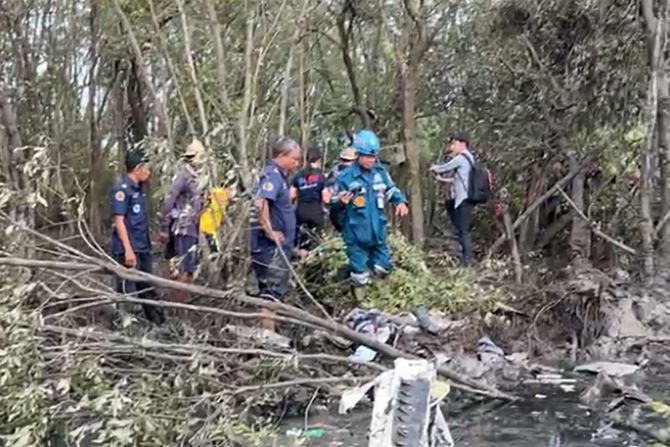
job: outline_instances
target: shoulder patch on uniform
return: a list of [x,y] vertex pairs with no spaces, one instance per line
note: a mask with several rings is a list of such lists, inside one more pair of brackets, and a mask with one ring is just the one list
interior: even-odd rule
[[121,202],[125,200],[125,193],[122,191],[117,191],[114,196],[117,201]]
[[274,185],[271,182],[267,181],[263,184],[263,186],[262,187],[264,191],[268,191],[269,192],[273,190],[274,189]]

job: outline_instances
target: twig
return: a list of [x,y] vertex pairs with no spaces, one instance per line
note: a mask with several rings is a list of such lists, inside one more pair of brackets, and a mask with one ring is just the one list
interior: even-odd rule
[[351,365],[364,366],[384,372],[388,369],[383,366],[371,362],[362,364],[346,358],[333,355],[321,354],[282,353],[268,350],[248,348],[222,348],[208,345],[176,344],[164,343],[144,338],[136,339],[98,330],[94,331],[88,330],[74,329],[51,325],[43,325],[39,328],[44,331],[81,338],[90,338],[102,341],[115,341],[125,343],[131,346],[147,349],[162,349],[187,354],[192,354],[196,352],[207,352],[219,354],[223,356],[232,354],[273,357],[289,361],[323,360]]
[[635,256],[637,253],[634,249],[616,240],[610,236],[601,231],[596,224],[589,219],[579,208],[572,200],[563,189],[559,187],[558,191],[578,215],[586,222],[587,222],[591,229],[594,234],[609,242],[613,245]]
[[317,378],[313,378],[299,379],[288,381],[240,387],[231,393],[237,395],[255,391],[279,388],[288,388],[305,385],[316,386],[326,384],[349,382],[364,382],[372,380],[377,376],[363,376],[359,377],[339,377]]
[[306,431],[308,430],[308,426],[309,412],[313,403],[315,400],[320,390],[318,386],[315,390],[315,391],[306,408],[304,418],[304,430]]

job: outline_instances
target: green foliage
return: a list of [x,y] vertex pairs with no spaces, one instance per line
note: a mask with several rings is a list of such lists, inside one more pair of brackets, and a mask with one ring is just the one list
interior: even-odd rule
[[[452,268],[436,273],[427,266],[424,254],[399,233],[394,233],[388,238],[393,257],[394,269],[390,276],[382,280],[374,280],[367,288],[365,306],[388,312],[412,310],[421,305],[433,309],[451,313],[465,313],[489,310],[505,297],[499,289],[482,287],[477,283],[474,271]],[[337,274],[347,263],[343,242],[339,237],[328,236],[316,255],[308,259],[303,269],[308,281],[308,288],[316,293],[319,299],[332,305],[341,304],[351,295],[349,280],[338,281]]]
[[0,291],[0,435],[9,446],[24,447],[36,445],[44,445],[48,430],[49,412],[49,397],[52,391],[45,382],[45,366],[38,349],[38,338],[33,328],[35,318],[22,312],[14,304],[25,294],[35,287],[19,287],[13,290],[6,286]]
[[215,446],[258,445],[258,440],[268,436],[268,428],[257,429],[248,425],[244,411],[231,409],[235,402],[216,385],[216,374],[194,356],[190,371],[179,368],[142,368],[141,356],[120,364],[112,355],[114,348],[105,351],[105,343],[90,343],[85,338],[60,344],[58,338],[50,339],[40,330],[37,315],[24,309],[26,297],[35,289],[35,284],[20,287],[6,286],[0,290],[0,437],[8,447],[47,446],[56,439],[75,445],[98,445],[111,447],[185,445]]

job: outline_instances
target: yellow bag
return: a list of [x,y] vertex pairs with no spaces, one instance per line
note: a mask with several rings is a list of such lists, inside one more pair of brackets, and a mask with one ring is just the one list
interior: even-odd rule
[[223,217],[224,211],[228,204],[229,200],[228,193],[225,188],[214,188],[210,196],[208,206],[203,211],[201,215],[199,224],[200,232],[206,235],[214,236],[221,225],[223,221]]

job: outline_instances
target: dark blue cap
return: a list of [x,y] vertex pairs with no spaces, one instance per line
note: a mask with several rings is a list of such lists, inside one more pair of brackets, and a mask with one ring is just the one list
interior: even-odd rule
[[149,160],[145,153],[139,150],[134,150],[128,152],[126,156],[126,167],[128,171],[130,171],[141,165],[149,162]]

